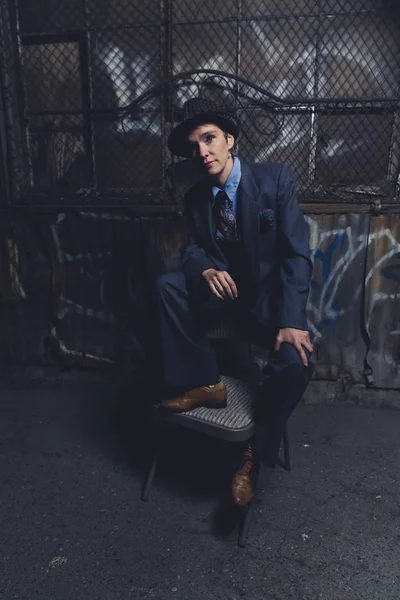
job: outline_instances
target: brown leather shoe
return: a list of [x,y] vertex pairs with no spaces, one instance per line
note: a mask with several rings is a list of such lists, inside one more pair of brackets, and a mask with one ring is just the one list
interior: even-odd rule
[[195,408],[201,407],[214,408],[222,408],[226,407],[227,402],[227,392],[225,384],[221,381],[219,383],[213,386],[205,386],[193,389],[180,396],[165,400],[161,402],[161,408],[166,412],[172,412],[176,413],[189,411]]
[[249,443],[248,447],[244,453],[242,459],[241,464],[232,481],[232,495],[235,503],[241,506],[247,505],[252,499],[254,495],[254,481],[258,468],[258,463],[255,461],[252,447]]

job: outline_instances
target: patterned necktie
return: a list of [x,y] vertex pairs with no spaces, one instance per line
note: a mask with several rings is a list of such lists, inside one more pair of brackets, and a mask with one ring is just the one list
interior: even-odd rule
[[216,205],[217,211],[216,220],[217,238],[229,241],[238,241],[239,238],[238,233],[237,222],[233,212],[233,202],[224,191],[220,190],[216,196]]

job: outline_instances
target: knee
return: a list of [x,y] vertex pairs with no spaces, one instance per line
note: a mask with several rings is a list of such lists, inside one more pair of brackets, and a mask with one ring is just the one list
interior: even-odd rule
[[178,289],[182,290],[185,286],[185,280],[184,276],[182,272],[170,272],[162,275],[157,278],[155,283],[156,287],[156,291],[160,296],[170,295],[173,291]]
[[311,369],[311,364],[310,360],[311,356],[311,353],[304,349],[309,362],[308,367],[304,367],[301,357],[299,353],[295,347],[291,344],[287,342],[283,342],[280,346],[279,351],[276,352],[276,360],[281,364],[283,368],[287,367],[291,367],[295,370],[303,371],[305,369]]
[[165,273],[157,277],[156,282],[156,288],[158,292],[162,292],[171,287],[172,286],[173,287],[175,282],[177,273],[173,272],[168,272],[170,273]]

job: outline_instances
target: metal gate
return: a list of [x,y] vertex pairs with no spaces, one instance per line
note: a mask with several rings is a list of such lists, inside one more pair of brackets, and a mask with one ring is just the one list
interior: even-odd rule
[[197,94],[222,96],[236,105],[243,124],[238,152],[246,160],[287,162],[292,168],[304,201],[357,201],[377,197],[382,202],[394,202],[399,195],[399,142],[400,23],[398,3],[385,0],[239,0],[229,3],[218,0],[112,0],[2,0],[2,91],[7,130],[10,201],[14,203],[56,204],[131,204],[144,206],[178,204],[164,174],[171,158],[167,153],[165,139],[184,100]]

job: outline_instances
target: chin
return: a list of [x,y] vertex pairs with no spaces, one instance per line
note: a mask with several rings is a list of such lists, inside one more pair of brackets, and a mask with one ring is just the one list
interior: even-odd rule
[[221,168],[220,170],[219,166],[213,166],[208,170],[208,174],[211,176],[218,176],[221,172]]

